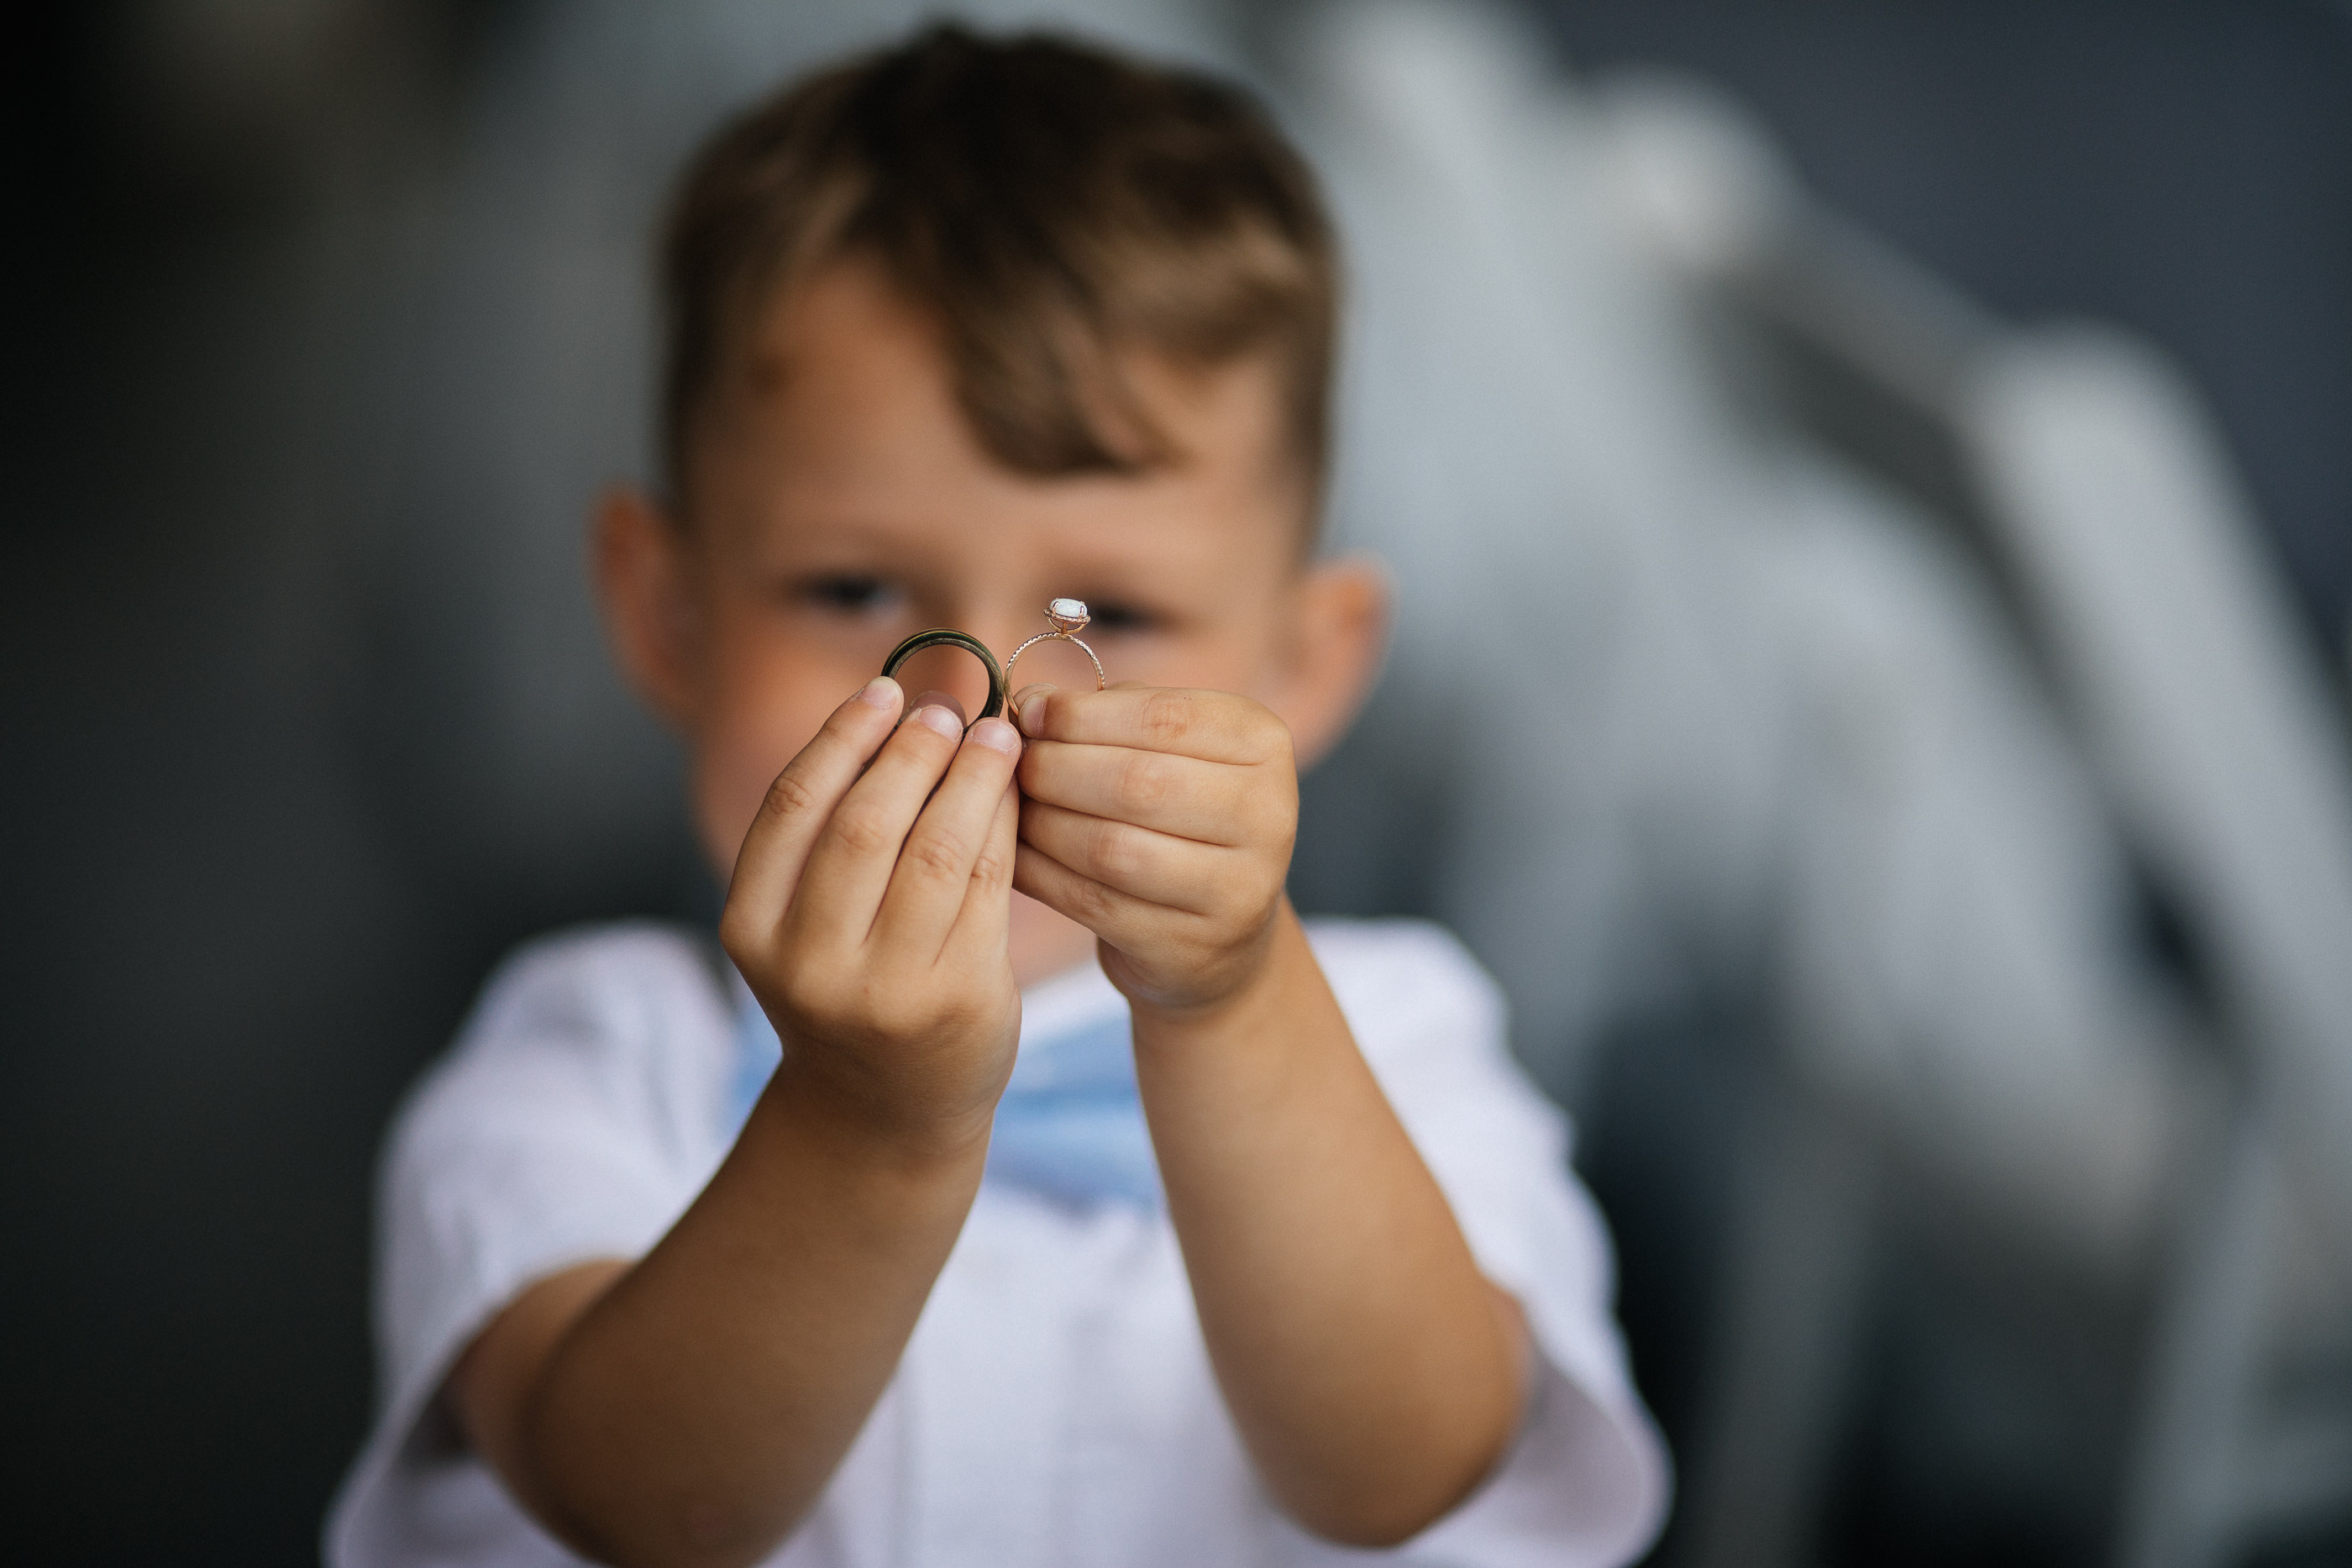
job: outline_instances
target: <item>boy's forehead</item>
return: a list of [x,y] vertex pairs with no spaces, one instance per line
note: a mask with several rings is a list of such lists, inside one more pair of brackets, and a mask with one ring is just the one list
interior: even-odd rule
[[774,396],[814,378],[823,382],[869,368],[893,366],[945,382],[946,361],[937,321],[893,288],[875,267],[842,260],[772,288],[757,310],[750,314],[740,356],[743,386],[756,395]]
[[1166,450],[1133,474],[1038,474],[1019,472],[987,450],[960,397],[936,313],[903,296],[877,267],[853,259],[833,263],[772,294],[747,327],[731,446],[753,448],[771,482],[836,491],[857,488],[916,496],[943,485],[1003,488],[1039,500],[1058,497],[1080,505],[1112,501],[1163,487],[1224,496],[1227,506],[1251,488],[1270,491],[1303,538],[1311,529],[1307,490],[1286,442],[1280,377],[1266,358],[1250,355],[1208,368],[1184,365],[1144,350],[1121,357],[1122,382]]

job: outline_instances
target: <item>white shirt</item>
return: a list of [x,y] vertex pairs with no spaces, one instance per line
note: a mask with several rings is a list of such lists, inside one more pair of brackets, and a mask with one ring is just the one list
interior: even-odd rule
[[[697,942],[673,928],[629,924],[556,936],[522,949],[497,973],[450,1054],[419,1085],[397,1120],[384,1170],[376,1302],[384,1406],[329,1518],[325,1552],[332,1568],[576,1563],[457,1440],[436,1395],[456,1355],[520,1288],[571,1263],[645,1253],[693,1199],[723,1157],[734,1034],[730,1001]],[[984,1184],[892,1380],[810,1519],[769,1560],[781,1568],[881,1568],[885,1565],[1311,1563],[1356,1558],[1290,1526],[1258,1486],[1212,1379],[1173,1231],[1162,1214],[1116,1202],[1072,1208],[996,1181]],[[1620,1564],[1655,1533],[1667,1491],[1664,1453],[1630,1384],[1609,1305],[1612,1258],[1598,1214],[1566,1168],[1566,1126],[1505,1054],[1499,995],[1452,937],[1418,923],[1313,923],[1312,942],[1369,1063],[1451,1203],[1483,1270],[1523,1303],[1542,1366],[1527,1425],[1495,1476],[1456,1511],[1391,1556],[1416,1564]],[[1097,1019],[1125,1004],[1091,965],[1024,994],[1024,1040]]]

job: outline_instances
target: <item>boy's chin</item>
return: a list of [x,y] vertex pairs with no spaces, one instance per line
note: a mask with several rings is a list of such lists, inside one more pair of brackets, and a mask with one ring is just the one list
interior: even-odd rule
[[1010,955],[1016,983],[1025,987],[1096,960],[1096,940],[1091,932],[1030,896],[1017,892],[1013,893],[1009,930]]

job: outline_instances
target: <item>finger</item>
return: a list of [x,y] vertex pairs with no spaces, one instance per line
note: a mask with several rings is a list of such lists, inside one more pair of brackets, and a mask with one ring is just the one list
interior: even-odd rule
[[1021,732],[1029,738],[1087,744],[1121,746],[1242,765],[1270,761],[1289,749],[1288,730],[1263,705],[1233,694],[1211,691],[1122,685],[1097,692],[1069,692],[1049,687],[1025,687],[1018,711]]
[[785,918],[793,938],[824,946],[861,944],[868,936],[900,852],[926,800],[957,754],[962,735],[950,714],[936,706],[918,708],[890,735],[863,775],[842,797],[814,841]]
[[773,932],[799,881],[812,844],[834,810],[890,734],[903,695],[896,682],[878,676],[838,707],[773,781],[743,840],[730,881],[721,936],[762,941]]
[[940,707],[951,712],[960,728],[969,722],[961,703],[951,694],[933,689],[925,691],[908,703],[908,714],[918,707],[929,706]]
[[1012,886],[1013,883],[1020,805],[1017,790],[1007,788],[1000,799],[980,854],[974,860],[963,902],[941,951],[941,962],[966,967],[977,977],[982,964],[1007,962]]
[[1242,852],[1172,836],[1127,822],[1086,814],[1033,799],[1022,803],[1020,841],[1077,873],[1151,904],[1202,915],[1213,914],[1223,904],[1223,891],[1234,885],[1247,870]]
[[1199,917],[1151,904],[1071,870],[1031,844],[1022,843],[1015,850],[1013,887],[1083,925],[1114,947],[1125,951],[1144,949],[1155,937],[1164,944],[1171,921],[1186,926],[1196,923]]
[[961,910],[978,861],[1003,801],[1012,794],[1012,774],[1023,743],[1016,730],[1002,719],[989,718],[976,723],[905,839],[874,924],[877,946],[919,956],[927,963],[936,959]]
[[1249,837],[1253,786],[1264,787],[1263,771],[1162,752],[1114,746],[1030,741],[1019,770],[1024,795],[1069,810],[1207,843],[1233,844]]

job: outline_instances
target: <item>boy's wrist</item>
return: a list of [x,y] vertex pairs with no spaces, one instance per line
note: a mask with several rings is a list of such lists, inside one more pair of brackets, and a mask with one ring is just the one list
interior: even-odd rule
[[878,1103],[874,1096],[856,1093],[811,1064],[795,1062],[789,1052],[754,1107],[754,1121],[764,1121],[804,1146],[838,1160],[891,1170],[913,1177],[952,1174],[984,1163],[994,1112],[993,1099],[974,1106],[945,1111],[914,1110]]
[[1248,1034],[1250,1019],[1278,1005],[1290,972],[1301,957],[1313,962],[1301,923],[1286,894],[1279,899],[1241,979],[1209,999],[1172,1004],[1129,996],[1138,1049],[1182,1048],[1182,1043],[1233,1033]]

